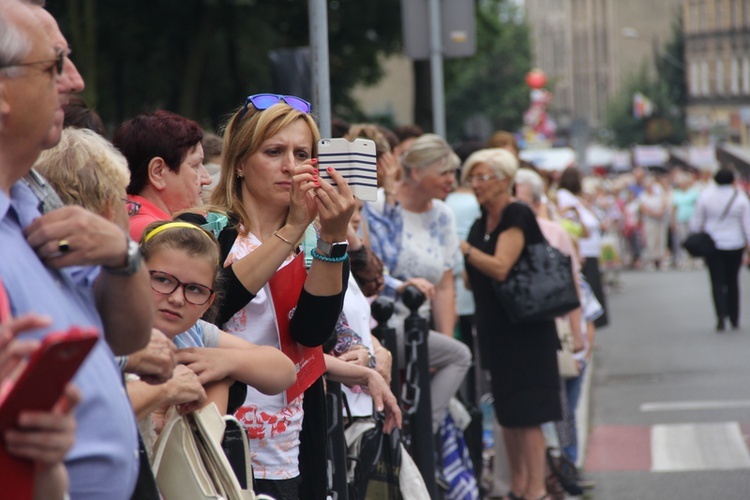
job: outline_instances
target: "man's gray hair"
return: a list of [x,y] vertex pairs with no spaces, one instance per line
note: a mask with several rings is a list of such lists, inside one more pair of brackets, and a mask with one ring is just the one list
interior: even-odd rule
[[537,203],[541,202],[544,192],[544,182],[541,176],[537,173],[530,169],[522,168],[517,171],[515,177],[515,185],[526,185],[530,187],[533,202]]
[[15,2],[6,0],[0,0],[0,74],[7,71],[5,67],[20,63],[32,50],[31,42],[26,34],[10,20],[8,13],[8,6]]

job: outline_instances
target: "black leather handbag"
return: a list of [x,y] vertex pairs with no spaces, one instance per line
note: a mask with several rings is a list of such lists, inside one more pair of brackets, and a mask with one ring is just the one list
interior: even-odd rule
[[[696,258],[701,257],[705,258],[710,256],[717,250],[716,245],[712,237],[706,231],[698,231],[700,232],[691,233],[682,244],[682,246],[691,256]],[[737,195],[737,190],[734,190],[734,192],[728,203],[722,213],[719,220],[723,220],[726,216],[734,201]]]
[[708,257],[716,251],[715,243],[712,237],[708,233],[701,231],[689,235],[682,244],[683,248],[693,257]]
[[512,323],[522,323],[551,320],[580,306],[571,267],[571,259],[547,243],[547,242],[527,245],[506,279],[502,282],[493,280],[493,288],[497,297]]

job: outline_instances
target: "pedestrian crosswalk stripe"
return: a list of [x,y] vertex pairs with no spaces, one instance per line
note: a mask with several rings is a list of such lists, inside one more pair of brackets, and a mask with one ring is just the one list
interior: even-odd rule
[[600,425],[593,428],[589,437],[584,466],[585,470],[593,472],[608,471],[651,471],[657,473],[706,470],[750,470],[750,423],[726,422],[709,422],[704,423],[670,424],[659,424],[652,426],[616,426]]
[[651,441],[652,471],[659,472],[698,470],[729,470],[750,468],[750,456],[738,422],[723,423],[678,424],[656,425],[651,428]]
[[712,401],[681,401],[667,402],[645,403],[641,404],[639,408],[641,412],[674,411],[697,410],[735,409],[740,408],[750,408],[750,400],[726,400]]

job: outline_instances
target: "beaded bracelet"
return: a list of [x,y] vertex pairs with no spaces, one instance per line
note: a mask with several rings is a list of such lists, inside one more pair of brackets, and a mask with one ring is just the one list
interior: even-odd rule
[[313,259],[320,260],[325,262],[336,263],[342,262],[348,258],[348,254],[344,254],[343,256],[339,257],[328,257],[321,254],[317,252],[317,251],[314,247],[311,251],[311,255]]

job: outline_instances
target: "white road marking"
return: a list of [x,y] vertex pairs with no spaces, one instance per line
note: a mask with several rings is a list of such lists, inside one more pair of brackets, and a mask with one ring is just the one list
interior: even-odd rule
[[733,409],[740,408],[750,408],[750,400],[719,400],[715,401],[678,401],[670,402],[644,403],[639,406],[641,412],[672,411],[699,410]]
[[651,428],[651,439],[652,471],[657,472],[700,470],[723,470],[750,469],[750,455],[738,422],[722,423],[680,424],[656,425]]

